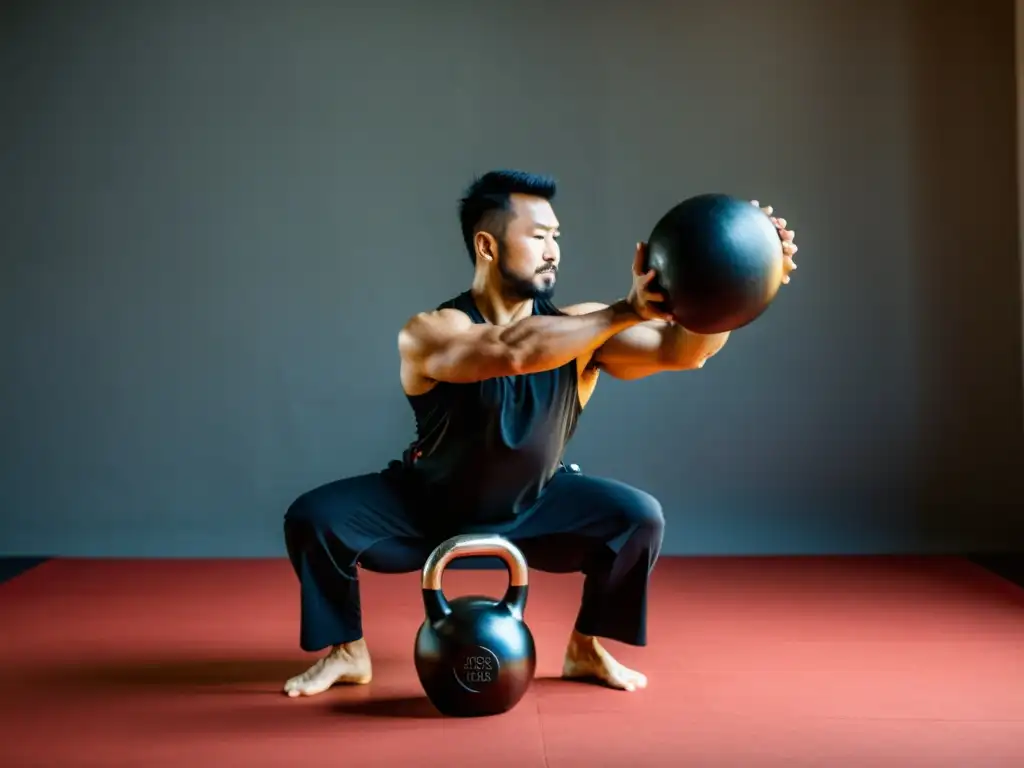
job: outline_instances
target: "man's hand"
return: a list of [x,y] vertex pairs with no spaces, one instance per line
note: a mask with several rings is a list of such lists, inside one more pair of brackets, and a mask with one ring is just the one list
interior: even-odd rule
[[646,261],[647,244],[642,242],[637,244],[633,266],[633,279],[627,302],[637,315],[644,321],[655,320],[662,320],[670,323],[674,322],[672,315],[664,307],[665,297],[662,293],[649,290],[650,285],[656,276],[656,270],[650,269],[644,272],[643,268]]
[[779,233],[782,244],[784,259],[784,270],[781,282],[787,285],[790,281],[790,273],[797,268],[793,257],[798,249],[794,242],[795,232],[786,228],[787,222],[785,218],[775,217],[772,206],[760,206],[758,201],[754,200],[752,204],[760,208],[765,214],[769,216]]

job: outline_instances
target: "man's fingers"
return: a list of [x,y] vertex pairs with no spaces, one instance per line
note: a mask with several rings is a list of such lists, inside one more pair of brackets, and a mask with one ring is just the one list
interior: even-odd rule
[[643,271],[642,268],[636,273],[639,277],[640,288],[645,288],[653,281],[657,274],[656,270],[652,269],[648,269],[647,271]]
[[644,273],[644,269],[646,258],[647,247],[645,243],[639,241],[636,246],[634,258],[633,269],[635,275],[640,275]]

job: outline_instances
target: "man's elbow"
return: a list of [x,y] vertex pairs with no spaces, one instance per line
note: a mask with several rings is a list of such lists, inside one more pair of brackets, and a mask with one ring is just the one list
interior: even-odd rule
[[681,360],[676,363],[676,369],[682,371],[694,371],[702,369],[710,359],[716,355],[719,350],[715,350]]
[[497,366],[504,371],[504,375],[517,376],[528,374],[542,367],[543,352],[535,345],[520,342],[502,343],[501,348],[497,350],[496,359]]
[[708,354],[677,356],[660,360],[658,366],[660,370],[667,372],[673,372],[694,371],[702,369],[710,358],[716,353],[706,353]]
[[668,372],[678,372],[698,370],[704,366],[706,359],[692,358],[677,358],[668,360],[661,362],[658,367],[661,371]]
[[698,370],[704,367],[708,360],[720,352],[727,342],[730,334],[726,332],[707,336],[696,336],[698,343],[684,344],[674,350],[675,354],[671,355],[667,364],[674,369],[682,371],[689,370]]
[[537,373],[552,369],[567,361],[560,358],[543,345],[527,341],[506,344],[491,357],[491,364],[501,371],[495,375],[506,376],[519,376]]
[[656,366],[664,371],[680,371],[695,370],[702,367],[707,357],[701,349],[690,346],[681,348],[669,349],[662,349],[657,357]]
[[502,329],[502,330],[490,338],[484,355],[490,367],[497,369],[495,375],[500,376],[516,376],[525,375],[545,369],[545,364],[549,355],[541,336],[535,333],[525,333],[514,325]]
[[536,371],[537,352],[521,343],[510,343],[497,339],[478,344],[464,354],[456,355],[457,361],[450,364],[462,370],[464,375],[474,380],[480,380],[523,375]]

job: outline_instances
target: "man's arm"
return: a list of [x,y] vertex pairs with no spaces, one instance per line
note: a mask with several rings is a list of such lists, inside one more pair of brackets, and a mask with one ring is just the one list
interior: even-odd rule
[[[728,341],[729,333],[706,335],[692,333],[677,325],[659,320],[650,320],[630,327],[617,334],[595,350],[590,362],[592,366],[620,379],[637,379],[665,371],[691,370],[701,368],[706,360],[718,352]],[[790,273],[797,268],[793,258],[797,250],[794,240],[795,231],[787,229],[786,219],[775,216],[771,205],[760,208],[769,217],[780,235],[784,260],[782,284],[790,283]],[[640,276],[646,265],[646,243],[638,243],[634,263],[634,289],[631,296],[642,290],[648,278]],[[562,310],[568,314],[596,312],[604,305],[597,303],[584,303]],[[641,295],[641,303],[661,301],[651,295],[645,299]],[[761,205],[756,201],[751,201],[754,206]]]
[[587,356],[615,335],[641,323],[640,317],[627,302],[623,301],[607,306],[603,305],[565,316],[530,316],[506,326],[473,323],[467,315],[456,310],[442,310],[420,314],[412,318],[399,333],[398,343],[402,364],[402,381],[407,390],[423,390],[440,381],[463,383],[510,375],[518,375],[554,369],[582,356]]
[[[729,333],[706,335],[692,333],[679,326],[661,321],[653,320],[631,326],[607,340],[593,353],[592,364],[618,379],[636,379],[667,371],[693,370],[702,367],[705,361],[720,350],[728,340]],[[592,312],[605,305],[597,303],[585,303],[566,308],[562,311],[571,314]]]

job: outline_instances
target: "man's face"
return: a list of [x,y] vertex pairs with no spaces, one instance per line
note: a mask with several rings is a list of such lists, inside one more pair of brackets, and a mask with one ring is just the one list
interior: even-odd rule
[[496,262],[504,289],[514,298],[529,299],[551,296],[554,291],[560,255],[557,239],[559,235],[559,224],[550,202],[541,198],[514,194],[511,199],[512,210],[503,237],[498,240],[498,250]]

